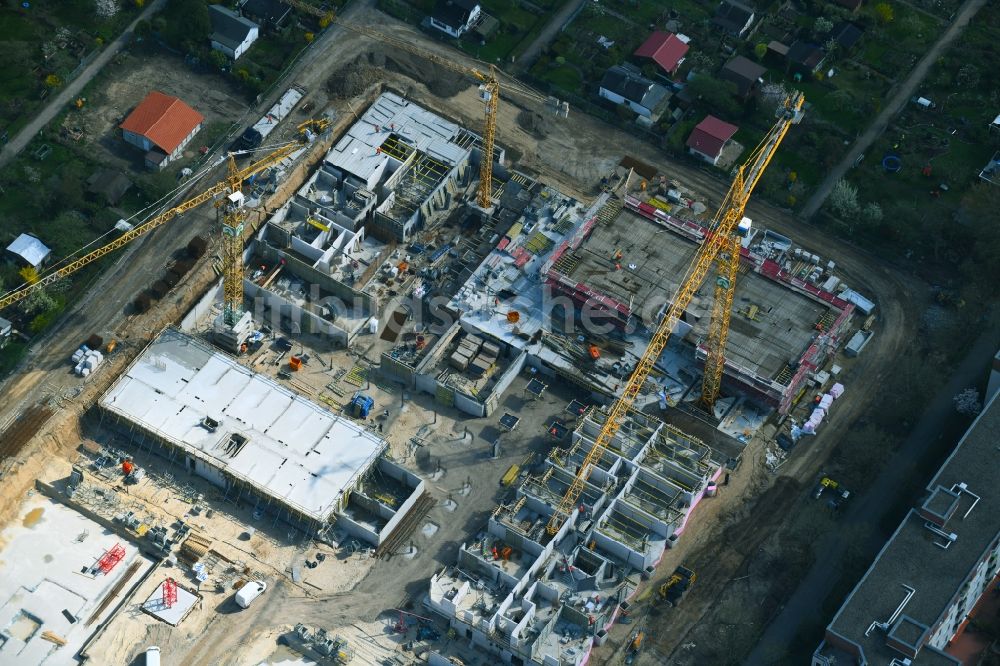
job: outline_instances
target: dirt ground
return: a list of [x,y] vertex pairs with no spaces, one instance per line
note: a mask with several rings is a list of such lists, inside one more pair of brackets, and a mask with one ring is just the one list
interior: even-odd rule
[[[117,128],[134,107],[150,92],[154,90],[179,98],[204,116],[203,130],[211,125],[243,124],[250,119],[248,106],[239,90],[228,80],[214,73],[194,69],[184,64],[182,57],[164,52],[157,52],[138,56],[122,53],[103,74],[107,84],[99,91],[89,97],[85,109],[68,116],[66,125],[84,130],[82,142],[100,151],[98,158],[101,162],[141,171],[143,154],[138,150],[123,143]],[[185,154],[185,159],[194,156],[204,135],[200,135],[193,140]]]
[[[844,431],[867,405],[867,397],[891,366],[915,326],[923,285],[862,250],[828,237],[784,212],[754,201],[747,212],[754,220],[836,260],[847,282],[879,301],[877,334],[850,374],[847,393],[821,435],[795,453],[776,479],[762,468],[763,443],[752,442],[742,466],[716,499],[704,502],[676,548],[668,552],[656,575],[641,592],[635,622],[649,622],[650,643],[640,663],[659,664],[682,657],[676,648],[689,642],[690,628],[709,619],[722,593],[775,526],[781,523]],[[106,382],[164,324],[177,319],[215,276],[206,261],[152,313],[134,318],[127,308],[140,284],[161,270],[165,259],[196,234],[210,231],[215,213],[209,209],[192,213],[170,232],[156,232],[121,255],[60,327],[34,346],[25,367],[0,387],[3,397],[0,421],[42,399],[60,399],[69,409],[49,427],[64,434],[75,428],[76,415],[95,399]],[[261,604],[252,614],[215,614],[198,633],[147,632],[147,640],[184,648],[190,665],[232,662],[235,646],[298,620],[332,629],[375,615],[389,603],[401,603],[426,587],[426,578],[437,568],[452,563],[460,540],[483,523],[482,507],[491,506],[497,487],[479,484],[462,520],[438,506],[429,518],[454,527],[454,536],[430,545],[433,558],[393,559],[377,565],[352,593],[313,598],[278,584],[268,597],[282,602]],[[702,170],[668,162],[658,150],[632,135],[572,111],[568,121],[547,117],[530,133],[517,122],[518,110],[507,96],[502,97],[497,141],[521,156],[517,166],[583,199],[591,196],[623,156],[630,155],[659,167],[668,177],[701,194],[710,210],[721,200],[728,184]],[[324,33],[286,82],[305,84],[320,105],[326,100],[325,83],[333,72],[365,46],[357,35],[333,29]],[[92,382],[83,385],[69,373],[65,359],[84,337],[94,332],[116,336],[125,343]],[[473,85],[444,102],[397,73],[386,78],[420,103],[475,128],[482,122],[482,104]],[[68,457],[72,438],[43,435],[3,482],[13,498],[20,497],[36,475],[44,473],[46,456]],[[645,616],[650,591],[681,562],[695,565],[700,580],[680,608],[666,610],[658,607]],[[480,468],[481,454],[457,443],[455,417],[441,414],[435,432],[448,434],[432,455],[446,468]],[[368,22],[434,50],[443,48],[370,8],[368,3],[357,3],[348,12],[351,20]],[[427,425],[428,410],[414,397],[413,408],[393,414],[399,433]],[[614,628],[609,643],[595,654],[595,663],[613,663],[634,626]],[[112,126],[129,108],[123,103],[93,120],[96,132]],[[398,599],[386,599],[383,582],[389,579],[413,581]],[[335,100],[335,107],[344,119],[360,110],[352,101]],[[450,471],[438,489],[446,495],[463,485]],[[487,469],[498,477],[510,462],[503,460]],[[17,502],[4,502],[0,509],[0,524],[7,518],[5,507]],[[210,110],[226,103],[208,95]],[[522,443],[526,451],[539,444],[533,439]],[[461,62],[462,56],[448,49],[446,56]],[[177,75],[187,79],[190,73],[178,68]],[[191,91],[163,89],[184,96]]]

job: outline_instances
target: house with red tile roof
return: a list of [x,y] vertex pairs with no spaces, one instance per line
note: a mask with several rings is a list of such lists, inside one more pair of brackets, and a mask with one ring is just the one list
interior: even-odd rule
[[655,31],[647,39],[633,54],[636,58],[648,59],[652,60],[669,75],[673,75],[683,61],[689,49],[687,40],[673,33],[662,31]]
[[146,151],[145,161],[147,168],[162,169],[171,161],[180,157],[183,150],[202,126],[205,117],[176,97],[169,96],[157,91],[152,91],[129,115],[120,126],[125,142]]
[[696,126],[689,137],[686,144],[691,154],[697,156],[711,164],[716,166],[725,146],[738,130],[737,126],[725,122],[713,116],[709,115]]

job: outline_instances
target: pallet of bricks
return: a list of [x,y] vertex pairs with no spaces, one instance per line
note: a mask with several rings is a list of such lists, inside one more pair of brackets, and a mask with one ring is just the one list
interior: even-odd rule
[[458,347],[450,358],[450,364],[456,369],[467,373],[474,378],[480,378],[494,365],[499,355],[500,349],[498,344],[487,342],[475,335],[469,335],[461,340]]

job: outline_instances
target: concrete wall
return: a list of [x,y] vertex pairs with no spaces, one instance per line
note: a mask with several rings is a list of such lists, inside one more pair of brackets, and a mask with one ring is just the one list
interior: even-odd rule
[[[390,378],[403,382],[412,388],[415,386],[416,370],[412,367],[403,362],[393,358],[389,352],[381,353],[379,369],[380,373]],[[431,390],[425,392],[433,392],[433,383]]]
[[214,304],[221,302],[223,295],[223,287],[222,282],[220,279],[205,293],[185,316],[182,320],[180,326],[181,330],[188,332],[192,332],[196,330],[198,321],[205,319],[211,311]]
[[[275,263],[280,259],[285,259],[286,263],[285,270],[310,283],[318,285],[322,289],[331,293],[343,300],[348,307],[352,307],[354,303],[359,303],[368,314],[377,311],[377,304],[375,300],[370,294],[356,290],[294,257],[288,255],[266,241],[262,241],[257,244],[256,250],[264,259]],[[293,248],[297,239],[293,237]]]
[[228,484],[224,474],[220,469],[211,465],[200,459],[188,457],[188,460],[193,462],[195,474],[207,480],[214,485],[221,488],[226,489]]
[[475,417],[482,417],[486,416],[486,405],[470,397],[465,395],[458,391],[454,391],[455,400],[453,405],[462,412]]
[[268,318],[264,311],[270,309],[270,322],[279,328],[282,317],[288,317],[293,321],[300,322],[302,333],[323,334],[330,336],[337,345],[347,346],[350,338],[350,333],[321,317],[291,302],[279,295],[260,287],[249,279],[244,279],[244,294],[255,301],[255,318],[260,317],[267,320]]
[[336,526],[350,535],[367,543],[375,545],[379,545],[379,534],[372,530],[354,521],[345,515],[341,514],[337,517]]
[[487,397],[485,403],[485,415],[489,416],[498,409],[501,396],[519,375],[527,360],[528,353],[523,349],[517,356],[512,364],[499,378]]

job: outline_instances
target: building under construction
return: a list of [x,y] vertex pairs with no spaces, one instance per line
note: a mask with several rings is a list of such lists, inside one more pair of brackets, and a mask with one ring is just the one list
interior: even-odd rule
[[[198,339],[171,328],[161,333],[98,401],[104,423],[125,435],[135,448],[150,450],[219,486],[227,500],[246,502],[315,534],[329,524],[338,512],[346,509],[351,492],[366,477],[387,447],[386,442],[355,422],[322,408],[266,377],[255,373]],[[400,497],[398,505],[412,506],[407,497]]]
[[[697,246],[709,235],[706,227],[695,221],[678,219],[647,202],[627,194],[622,200],[604,195],[587,208],[573,202],[525,211],[451,301],[467,330],[525,353],[527,363],[546,373],[558,375],[596,394],[611,397],[625,381],[649,341],[649,335],[673,297]],[[835,263],[794,247],[792,241],[770,231],[751,233],[743,244],[741,270],[726,351],[725,386],[786,414],[806,383],[845,339],[856,305],[848,295],[867,304],[834,275]],[[640,398],[640,405],[698,399],[713,285],[704,284],[687,309],[655,373],[656,387]]]
[[504,663],[579,665],[587,663],[592,647],[605,641],[609,628],[636,590],[640,579],[651,575],[667,548],[681,536],[693,511],[704,497],[713,495],[725,464],[724,457],[703,443],[656,419],[635,412],[626,419],[609,447],[601,455],[572,512],[555,535],[548,534],[547,525],[602,425],[605,414],[594,409],[580,417],[566,446],[554,449],[537,475],[527,475],[512,503],[497,507],[483,530],[460,547],[456,564],[435,574],[430,580],[428,606],[447,619],[460,638],[469,640],[472,649],[496,654]]

